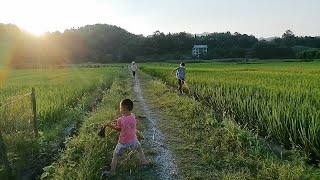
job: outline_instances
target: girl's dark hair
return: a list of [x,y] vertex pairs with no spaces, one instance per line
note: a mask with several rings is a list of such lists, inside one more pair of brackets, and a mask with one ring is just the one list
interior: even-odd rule
[[133,109],[133,102],[129,99],[123,99],[120,104],[121,104],[121,106],[126,108],[128,111],[132,111]]
[[183,62],[179,65],[184,66],[185,66],[185,62],[184,64]]

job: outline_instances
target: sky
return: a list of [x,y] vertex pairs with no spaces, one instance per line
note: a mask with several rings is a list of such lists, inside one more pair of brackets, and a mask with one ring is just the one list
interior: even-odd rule
[[289,28],[295,35],[302,36],[320,36],[320,0],[196,0],[92,0],[0,0],[0,23],[9,23],[16,24],[22,29],[38,35],[48,31],[52,32],[57,30],[62,32],[66,29],[75,28],[91,24],[95,24],[99,23],[116,25],[129,31],[136,34],[150,35],[154,32],[158,30],[165,33],[184,32],[194,33],[213,32],[223,32],[230,31],[231,33],[238,32],[242,34],[254,35],[258,38],[280,36]]

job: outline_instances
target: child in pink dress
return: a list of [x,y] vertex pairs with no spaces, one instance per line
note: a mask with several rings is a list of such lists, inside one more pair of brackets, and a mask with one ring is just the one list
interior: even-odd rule
[[103,174],[107,176],[113,175],[115,174],[115,170],[118,162],[119,156],[124,150],[129,149],[134,149],[138,151],[142,162],[146,166],[147,162],[142,148],[140,143],[137,138],[136,133],[136,120],[135,115],[131,112],[133,108],[133,102],[129,99],[125,99],[120,102],[120,112],[122,115],[120,118],[106,125],[106,127],[109,127],[116,130],[121,132],[120,133],[118,143],[114,151],[112,160],[111,165],[111,170],[109,171],[105,171]]

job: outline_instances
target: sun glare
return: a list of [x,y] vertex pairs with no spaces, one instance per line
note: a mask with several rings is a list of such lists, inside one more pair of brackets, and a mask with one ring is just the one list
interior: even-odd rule
[[112,22],[119,22],[119,21],[112,11],[111,5],[104,3],[99,0],[87,1],[89,0],[56,0],[52,1],[46,0],[30,0],[26,1],[16,0],[6,0],[5,7],[1,2],[0,11],[0,22],[11,23],[16,25],[25,31],[35,36],[41,36],[48,32],[60,31],[62,32],[66,29],[74,27],[80,27],[89,24],[102,23],[107,22],[111,24],[116,24]]
[[42,36],[45,32],[46,31],[42,29],[35,26],[36,27],[31,27],[26,30],[33,35],[38,37]]

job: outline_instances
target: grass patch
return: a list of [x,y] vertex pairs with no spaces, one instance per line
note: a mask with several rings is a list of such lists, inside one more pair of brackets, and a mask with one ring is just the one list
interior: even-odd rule
[[[242,64],[189,64],[187,67],[187,82],[189,85],[188,94],[195,97],[199,101],[219,114],[226,114],[234,117],[235,121],[240,124],[279,144],[283,145],[287,149],[298,146],[307,154],[309,154],[309,158],[316,162],[320,160],[320,152],[319,135],[320,131],[319,110],[320,104],[318,100],[320,96],[319,84],[317,79],[320,79],[320,63],[315,61],[306,63],[302,62],[289,63],[281,62],[272,62],[261,65],[257,64],[244,65]],[[142,65],[142,70],[167,82],[172,86],[176,86],[176,79],[169,73],[177,65]]]
[[[153,108],[153,111],[158,113],[159,126],[167,133],[167,141],[176,155],[180,175],[185,179],[311,179],[320,179],[319,169],[308,166],[305,162],[306,158],[300,151],[291,150],[290,160],[283,160],[279,158],[269,149],[267,145],[261,142],[255,134],[243,130],[230,118],[217,119],[211,111],[200,103],[190,98],[178,96],[176,93],[169,91],[165,84],[160,81],[148,79],[142,82],[145,91],[146,99]],[[145,74],[143,78],[149,78]]]
[[[113,151],[117,143],[118,137],[118,133],[114,131],[108,130],[106,138],[100,138],[97,134],[99,125],[108,121],[109,119],[111,121],[119,116],[119,102],[124,98],[132,97],[130,83],[128,80],[118,79],[113,84],[110,90],[103,97],[101,105],[93,112],[88,117],[83,123],[81,128],[79,130],[79,135],[68,140],[65,151],[61,153],[61,155],[56,162],[44,168],[44,172],[41,177],[41,179],[101,179],[102,168],[106,166],[109,168],[111,162]],[[143,170],[137,151],[133,155],[128,158],[128,153],[122,155],[116,170],[117,174],[111,179],[157,179],[156,168],[152,170]],[[138,117],[138,130],[144,132],[146,126],[140,122]],[[136,112],[137,117],[141,116],[136,103],[135,102],[134,112]],[[151,150],[146,149],[147,157],[153,155]],[[157,167],[155,162],[151,159],[150,163]],[[145,148],[144,143],[142,148]]]

